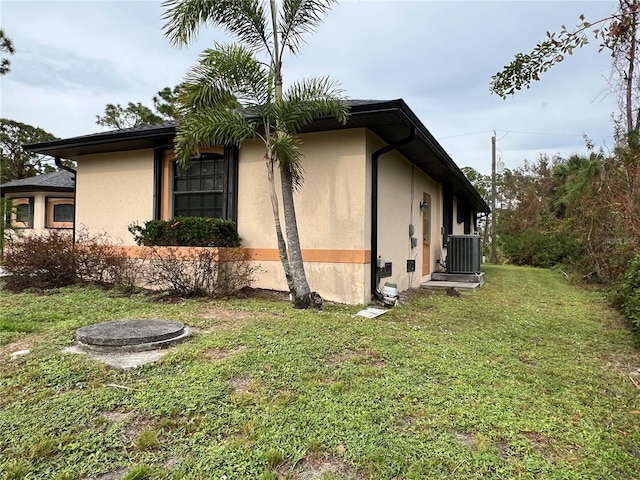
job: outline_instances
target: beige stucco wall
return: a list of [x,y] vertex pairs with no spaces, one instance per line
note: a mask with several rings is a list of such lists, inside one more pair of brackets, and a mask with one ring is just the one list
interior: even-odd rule
[[[362,129],[339,132],[306,134],[302,136],[303,165],[305,178],[304,187],[294,196],[300,240],[303,251],[313,250],[319,259],[345,257],[337,262],[317,261],[305,262],[305,268],[310,286],[328,300],[351,303],[364,303],[368,301],[368,265],[357,259],[370,248],[367,228],[369,198],[367,180],[366,132]],[[272,207],[264,157],[264,146],[258,142],[247,142],[240,149],[239,166],[238,231],[244,240],[243,245],[256,250],[267,250],[273,256],[277,247]],[[260,262],[263,272],[256,284],[257,287],[287,289],[281,265],[278,260]],[[276,180],[276,187],[281,203],[280,186]],[[284,223],[284,214],[280,203],[280,218]]]
[[[380,287],[386,282],[395,283],[400,291],[410,288],[417,288],[423,282],[429,279],[431,272],[436,271],[438,267],[436,260],[442,258],[441,238],[440,231],[442,224],[442,211],[441,190],[439,184],[419,170],[397,152],[390,152],[381,156],[379,162],[379,186],[378,255],[392,264],[392,276],[380,279]],[[423,199],[423,192],[431,195],[431,216],[430,273],[423,276],[422,271],[423,248],[422,243],[423,214],[419,207]],[[417,239],[417,247],[411,248],[409,229],[410,224],[414,225],[414,235]],[[407,260],[415,260],[416,264],[415,272],[407,272]],[[372,144],[379,146],[373,135],[371,139]]]
[[[304,262],[310,286],[328,300],[349,303],[366,303],[370,301],[371,183],[371,154],[386,144],[365,128],[342,131],[313,133],[302,136],[303,167],[305,172],[305,186],[294,196],[303,255],[314,260]],[[417,287],[431,275],[422,275],[422,213],[419,206],[425,192],[432,196],[430,266],[431,272],[438,270],[437,260],[444,257],[440,233],[442,225],[442,187],[396,152],[391,152],[381,156],[379,164],[379,191],[378,254],[393,264],[393,276],[381,280],[397,283],[399,290]],[[154,152],[149,150],[83,156],[78,160],[76,225],[94,234],[107,233],[113,242],[134,246],[133,238],[126,228],[133,222],[143,223],[154,216]],[[251,249],[262,271],[254,287],[287,290],[282,268],[277,256],[277,246],[264,155],[264,148],[260,142],[246,142],[239,151],[238,229],[245,247]],[[414,225],[417,248],[410,248],[409,224]],[[406,272],[407,259],[416,260],[415,273]],[[280,186],[276,181],[277,195],[281,197]],[[281,222],[285,218],[280,204]]]
[[154,154],[152,149],[120,152],[82,156],[78,161],[77,176],[76,229],[80,230],[84,229],[94,235],[106,233],[114,243],[125,245],[135,245],[133,237],[127,230],[128,226],[134,222],[142,223],[153,218],[154,204]]
[[[303,248],[340,249],[365,249],[364,223],[366,202],[365,171],[366,167],[364,130],[350,130],[342,132],[304,134],[302,147],[305,182],[302,189],[295,194],[295,202],[300,238]],[[239,172],[238,221],[239,234],[245,239],[244,246],[259,248],[277,248],[263,146],[260,142],[247,142],[240,150]],[[280,185],[277,181],[277,194],[281,197]],[[281,219],[285,220],[280,203]]]

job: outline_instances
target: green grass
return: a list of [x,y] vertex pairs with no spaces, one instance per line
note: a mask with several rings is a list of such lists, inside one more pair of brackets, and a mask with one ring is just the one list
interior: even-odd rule
[[[374,321],[354,316],[359,307],[328,304],[321,313],[294,310],[285,302],[255,299],[220,301],[191,300],[173,304],[159,304],[144,296],[120,297],[96,289],[68,288],[44,296],[0,292],[0,473],[5,478],[91,478],[110,471],[131,479],[282,479],[286,478],[359,479],[468,479],[472,478],[635,479],[640,477],[640,391],[635,385],[640,358],[631,333],[599,293],[568,285],[563,276],[547,270],[507,267],[486,267],[487,284],[477,293],[464,293],[462,299],[422,292]],[[125,317],[175,318],[197,329],[192,339],[171,349],[160,362],[126,372],[112,369],[81,356],[61,353],[79,326]],[[10,360],[11,351],[31,347],[31,354]]]

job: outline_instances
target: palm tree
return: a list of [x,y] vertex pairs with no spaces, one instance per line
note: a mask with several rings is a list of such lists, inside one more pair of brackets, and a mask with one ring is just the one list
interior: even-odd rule
[[[217,44],[203,52],[198,63],[188,72],[179,96],[181,119],[175,141],[176,158],[182,168],[187,166],[193,153],[203,147],[216,144],[239,145],[247,139],[258,138],[264,143],[268,179],[279,253],[294,305],[303,308],[322,303],[313,301],[303,265],[293,195],[304,183],[298,132],[320,115],[331,115],[345,124],[348,109],[341,90],[335,82],[326,77],[301,80],[283,92],[282,59],[286,50],[295,56],[300,50],[303,34],[315,31],[335,0],[283,0],[279,8],[274,0],[165,0],[164,33],[175,46],[185,46],[195,39],[201,26],[208,25],[221,28],[237,39],[238,43],[229,45]],[[274,180],[276,165],[280,174],[285,230],[283,235],[279,211],[279,203]],[[258,55],[266,56],[266,62],[260,61]]]

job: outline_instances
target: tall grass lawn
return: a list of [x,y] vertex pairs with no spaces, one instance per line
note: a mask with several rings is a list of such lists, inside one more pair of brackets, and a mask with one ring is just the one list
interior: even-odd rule
[[[320,312],[294,310],[289,303],[263,293],[246,298],[221,301],[183,298],[165,302],[144,294],[126,296],[83,285],[37,294],[0,292],[0,479],[326,479],[640,479],[640,351],[628,326],[606,302],[601,292],[569,285],[561,273],[534,268],[486,266],[484,288],[458,298],[427,291],[412,292],[400,305],[373,320],[355,315],[363,306],[328,305]],[[179,320],[195,330],[190,340],[169,349],[161,360],[128,371],[111,368],[84,355],[63,352],[80,326],[124,318],[163,318]]]

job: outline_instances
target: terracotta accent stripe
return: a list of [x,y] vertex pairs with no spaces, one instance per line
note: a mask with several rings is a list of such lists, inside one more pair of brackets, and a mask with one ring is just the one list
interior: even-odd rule
[[[367,264],[371,262],[371,254],[370,250],[348,250],[326,249],[302,249],[303,261],[313,263],[334,263]],[[272,248],[248,248],[230,249],[210,247],[218,255],[224,259],[226,251],[242,252],[254,261],[279,261],[278,249]],[[142,259],[152,257],[153,247],[137,246],[113,246],[113,251],[123,253],[130,258],[137,258]],[[200,249],[193,247],[154,247],[157,249],[165,249],[170,251],[179,258],[188,259],[196,258]],[[238,252],[231,257],[238,258]]]
[[[313,263],[342,263],[367,264],[371,262],[371,254],[370,250],[354,250],[332,249],[302,249],[303,261]],[[248,252],[252,259],[259,261],[279,261],[278,249],[258,248],[247,248]]]

